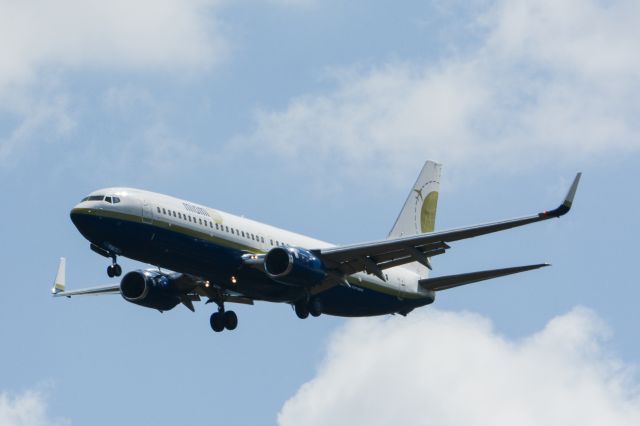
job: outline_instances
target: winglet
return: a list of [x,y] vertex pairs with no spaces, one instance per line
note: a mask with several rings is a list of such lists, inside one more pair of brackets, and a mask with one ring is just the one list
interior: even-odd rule
[[545,212],[541,215],[548,216],[559,217],[567,213],[571,208],[577,189],[582,173],[578,172],[567,194],[563,203],[557,208],[551,211]]
[[60,260],[53,288],[51,290],[53,295],[57,295],[57,294],[65,291],[65,282],[66,260],[64,257],[61,257]]

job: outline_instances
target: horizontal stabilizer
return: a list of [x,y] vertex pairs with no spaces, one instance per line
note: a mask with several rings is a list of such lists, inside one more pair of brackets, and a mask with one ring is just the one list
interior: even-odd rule
[[518,273],[549,266],[549,264],[538,264],[490,270],[453,275],[423,279],[419,281],[419,285],[426,290],[439,291],[490,279]]

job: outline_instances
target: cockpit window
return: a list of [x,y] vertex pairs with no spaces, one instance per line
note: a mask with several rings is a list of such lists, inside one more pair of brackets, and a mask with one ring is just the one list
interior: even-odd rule
[[105,196],[105,201],[108,203],[112,203],[112,197],[108,196],[106,198]]
[[119,197],[113,197],[113,203],[115,204],[120,202],[121,201]]
[[91,195],[93,196],[88,196],[81,200],[84,201],[101,201],[106,197],[103,195]]

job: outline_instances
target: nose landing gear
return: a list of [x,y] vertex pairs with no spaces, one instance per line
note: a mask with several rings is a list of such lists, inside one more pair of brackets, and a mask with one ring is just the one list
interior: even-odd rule
[[119,277],[122,273],[122,268],[117,263],[117,258],[116,251],[110,249],[108,250],[95,244],[91,243],[89,248],[96,253],[104,257],[111,258],[112,260],[112,264],[108,266],[107,270],[107,274],[110,278],[115,277]]
[[109,265],[107,269],[107,274],[110,278],[114,277],[118,277],[122,275],[122,270],[121,266],[117,263],[117,259],[115,255],[112,255],[112,265]]

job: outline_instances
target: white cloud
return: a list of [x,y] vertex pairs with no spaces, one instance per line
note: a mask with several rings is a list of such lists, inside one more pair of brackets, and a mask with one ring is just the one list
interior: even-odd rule
[[92,0],[22,1],[0,0],[0,113],[14,126],[0,137],[0,165],[7,166],[21,148],[34,141],[67,135],[74,127],[75,116],[64,87],[60,82],[65,73],[84,71],[173,73],[178,76],[209,70],[225,58],[230,48],[215,14],[222,0],[144,0],[132,2],[123,0],[105,1]]
[[301,7],[305,8],[307,7],[316,5],[318,2],[318,0],[264,0],[270,3],[281,6],[292,7]]
[[293,397],[285,403],[278,417],[279,425],[348,425],[352,424],[383,425],[393,424],[412,425],[588,425],[614,424],[619,426],[640,424],[640,398],[638,383],[632,369],[609,354],[602,342],[608,332],[601,321],[589,310],[577,308],[567,314],[551,320],[543,330],[521,340],[510,340],[496,333],[487,319],[475,314],[424,310],[405,318],[352,320],[331,338],[326,357],[315,378],[303,385]]
[[23,83],[33,78],[44,69],[61,67],[67,69],[98,68],[102,70],[119,70],[154,69],[187,71],[208,67],[218,62],[225,55],[227,43],[220,33],[212,10],[219,1],[211,0],[145,0],[133,2],[117,0],[107,2],[94,0],[28,1],[17,2],[8,0],[0,3],[0,88],[10,84]]
[[437,63],[392,63],[364,72],[356,69],[337,76],[335,90],[324,94],[312,94],[294,99],[283,111],[258,111],[255,133],[243,139],[262,154],[284,159],[302,172],[314,175],[330,168],[336,170],[338,178],[375,174],[374,168],[389,176],[407,169],[412,170],[427,157],[458,165],[481,164],[498,169],[533,166],[541,160],[571,161],[588,159],[597,154],[635,152],[640,148],[640,123],[636,118],[640,113],[640,59],[635,41],[640,39],[640,5],[633,1],[564,0],[550,1],[519,0],[494,2],[477,21],[479,46],[443,58]]
[[0,425],[5,426],[42,426],[65,425],[70,423],[62,419],[50,419],[47,412],[47,404],[46,399],[40,392],[34,391],[28,391],[15,395],[5,392],[0,392]]

